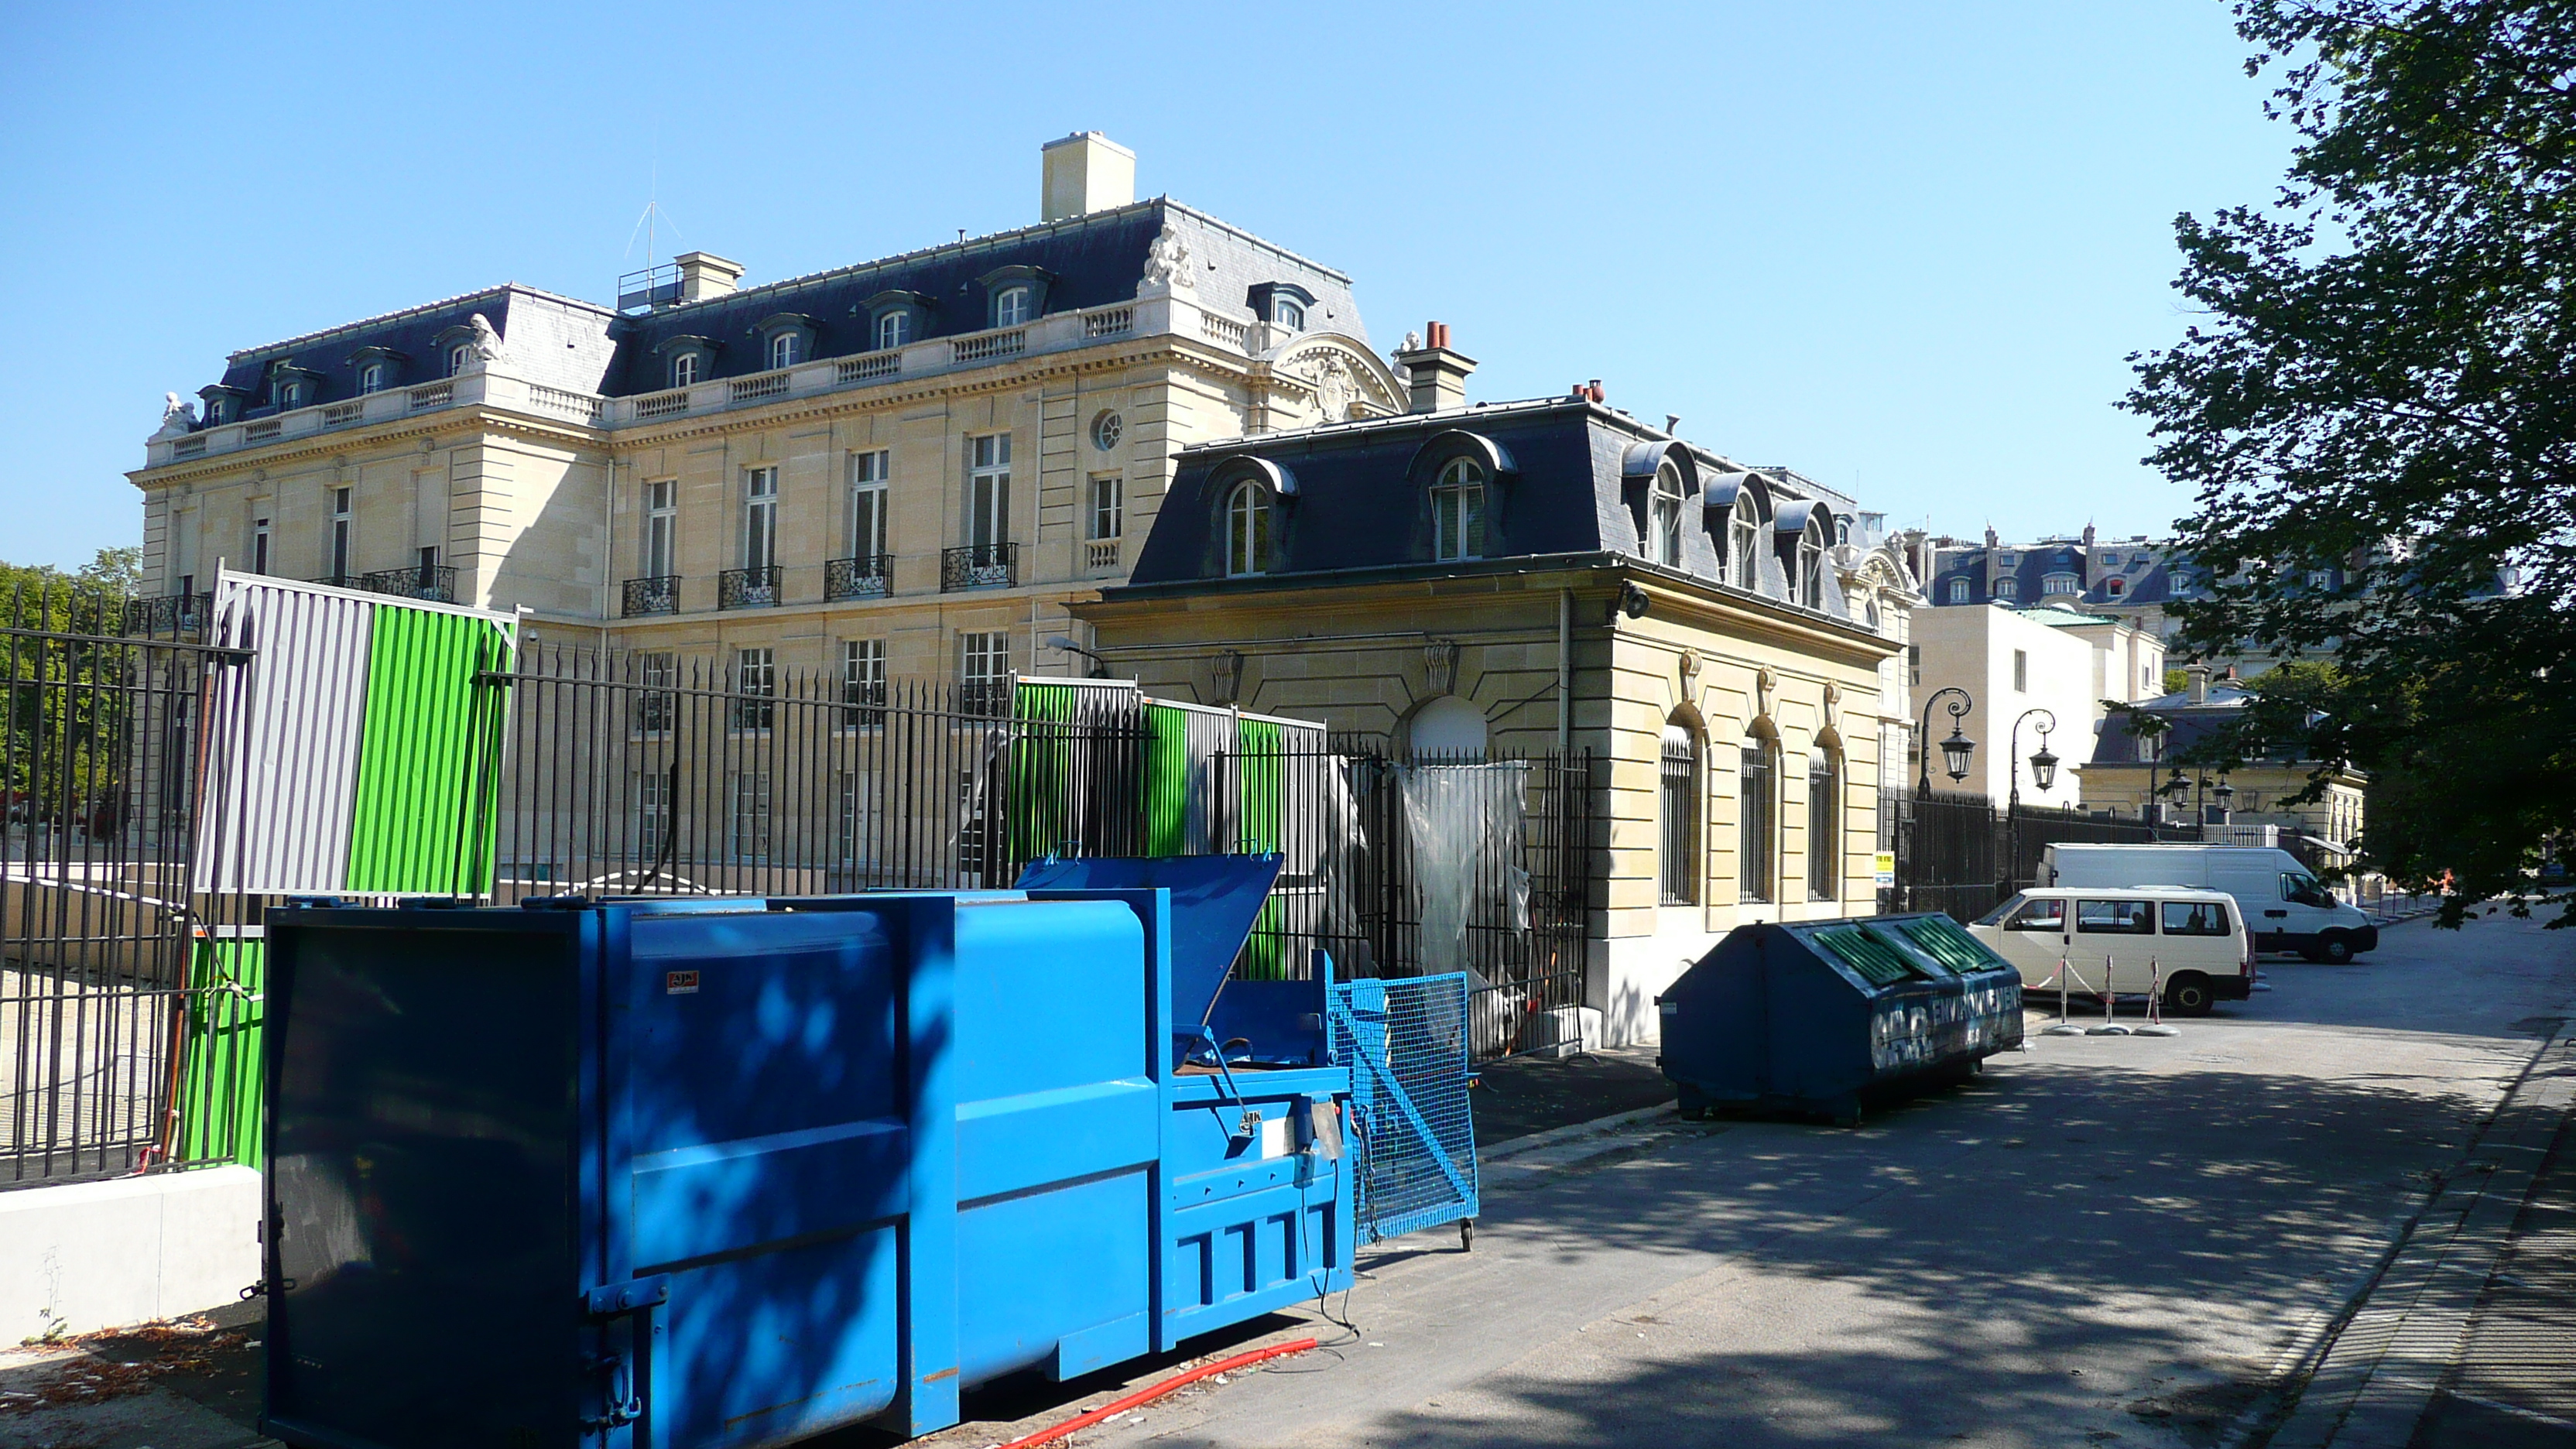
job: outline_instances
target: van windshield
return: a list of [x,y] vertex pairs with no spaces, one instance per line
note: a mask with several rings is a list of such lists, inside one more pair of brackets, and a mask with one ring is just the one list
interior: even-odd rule
[[1993,926],[2000,923],[2026,901],[2028,897],[2026,893],[2016,893],[1997,907],[1975,920],[1973,924],[1984,926]]

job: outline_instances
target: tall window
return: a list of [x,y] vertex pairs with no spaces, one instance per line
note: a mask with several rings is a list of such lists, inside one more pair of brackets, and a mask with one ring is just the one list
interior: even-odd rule
[[882,639],[852,639],[843,641],[842,664],[844,702],[854,705],[882,705],[886,698],[886,641]]
[[452,377],[464,372],[470,359],[472,351],[470,344],[459,343],[451,347],[447,359],[447,374]]
[[1739,900],[1748,903],[1766,903],[1775,899],[1777,819],[1777,748],[1768,740],[1754,739],[1742,746],[1739,770]]
[[768,730],[774,725],[776,685],[774,649],[767,647],[754,647],[737,650],[734,684],[733,720],[735,729],[750,731]]
[[361,394],[371,394],[384,388],[385,384],[385,364],[380,361],[371,361],[363,366],[359,375],[359,390]]
[[2018,693],[2026,693],[2028,689],[2028,656],[2026,650],[2014,649],[2012,657],[2013,690]]
[[774,466],[746,469],[745,480],[743,567],[764,572],[776,563],[776,518],[778,470]]
[[1123,528],[1123,478],[1118,475],[1096,475],[1090,479],[1090,494],[1087,512],[1089,540],[1100,541],[1120,539]]
[[968,632],[959,634],[962,705],[966,711],[998,713],[1006,704],[1009,666],[1008,632]]
[[693,350],[679,353],[672,358],[670,364],[670,386],[674,388],[690,386],[699,380],[700,370],[700,354]]
[[1729,512],[1728,533],[1727,581],[1739,589],[1756,592],[1759,587],[1759,554],[1761,523],[1755,498],[1749,488],[1741,488]]
[[1267,571],[1270,558],[1270,514],[1267,491],[1251,479],[1238,483],[1229,495],[1225,511],[1226,571],[1229,577],[1249,576]]
[[801,333],[786,331],[772,337],[769,346],[769,366],[773,369],[792,367],[803,361]]
[[850,462],[850,484],[851,554],[865,565],[890,552],[890,542],[888,485],[890,454],[884,450],[853,453]]
[[1697,803],[1700,794],[1696,737],[1686,725],[1677,721],[1667,724],[1661,735],[1659,806],[1659,849],[1660,901],[1664,904],[1689,904],[1696,900],[1699,873]]
[[1826,536],[1823,521],[1811,512],[1797,544],[1797,575],[1794,597],[1804,607],[1820,611],[1824,605],[1824,580],[1826,565]]
[[1831,748],[1820,743],[1811,757],[1808,784],[1808,893],[1810,900],[1829,901],[1837,897],[1842,840],[1839,758]]
[[1947,599],[1950,604],[1964,604],[1970,601],[1971,586],[1969,580],[1962,578],[1952,578],[1947,585]]
[[1032,289],[1025,284],[1005,287],[996,294],[994,300],[994,327],[1006,327],[1021,325],[1030,320]]
[[646,513],[642,550],[643,575],[652,578],[668,577],[675,573],[676,515],[677,480],[663,479],[646,482]]
[[264,575],[271,571],[271,523],[267,517],[254,518],[252,546],[252,572]]
[[635,696],[635,729],[642,734],[664,734],[673,728],[678,711],[678,687],[679,673],[676,653],[668,651],[649,651],[637,654],[638,681],[644,688]]
[[276,395],[278,409],[283,410],[302,406],[303,390],[301,382],[285,382],[278,387]]
[[876,324],[876,348],[889,349],[908,344],[913,338],[911,314],[907,310],[897,309],[886,313],[878,318]]
[[1445,465],[1432,492],[1435,557],[1441,561],[1482,559],[1486,543],[1485,532],[1486,473],[1480,465],[1462,457]]
[[1683,506],[1682,484],[1678,469],[1668,462],[1659,466],[1654,477],[1649,516],[1648,556],[1652,561],[1669,566],[1679,566],[1681,554],[1681,521]]
[[1011,434],[1001,433],[975,437],[971,440],[968,508],[969,544],[979,550],[991,550],[1008,539],[1011,456]]
[[671,777],[666,769],[644,769],[635,776],[633,796],[636,808],[636,855],[646,861],[658,859],[670,837],[671,813]]
[[333,489],[333,509],[331,518],[329,577],[336,583],[345,581],[349,575],[352,539],[352,489],[345,487]]
[[766,862],[770,853],[771,821],[771,775],[766,770],[740,770],[732,775],[732,843],[737,860],[753,863]]

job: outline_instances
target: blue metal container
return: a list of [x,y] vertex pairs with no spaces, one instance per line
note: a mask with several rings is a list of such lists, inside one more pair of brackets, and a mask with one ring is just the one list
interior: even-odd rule
[[1738,927],[1659,996],[1662,1071],[1676,1086],[1681,1110],[1694,1116],[1719,1107],[1823,1113],[1849,1125],[1858,1123],[1865,1095],[1976,1074],[1984,1057],[2018,1046],[2023,1037],[2020,974],[1944,915],[1934,913]]
[[[1274,856],[1037,867],[1023,890],[685,903],[559,903],[519,910],[294,908],[270,914],[267,1432],[306,1446],[728,1446],[779,1443],[863,1420],[912,1435],[956,1422],[959,1387],[1025,1368],[1068,1378],[1349,1284],[1353,1191],[1338,1126],[1352,1078],[1324,1044],[1329,980],[1225,983],[1278,866]],[[1217,1029],[1244,1040],[1212,1066],[1204,1041]]]

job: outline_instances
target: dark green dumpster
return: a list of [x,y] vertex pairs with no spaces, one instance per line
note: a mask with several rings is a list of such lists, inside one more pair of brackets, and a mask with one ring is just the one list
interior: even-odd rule
[[1864,1098],[1975,1075],[1985,1057],[2018,1047],[2022,1039],[2021,982],[2013,967],[1940,913],[1739,926],[1659,996],[1662,1067],[1677,1090],[1681,1110],[1695,1116],[1719,1107],[1824,1114],[1850,1126],[1858,1122]]

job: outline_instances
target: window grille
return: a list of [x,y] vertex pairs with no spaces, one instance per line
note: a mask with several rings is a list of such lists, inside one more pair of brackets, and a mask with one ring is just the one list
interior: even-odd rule
[[1768,740],[1747,743],[1741,751],[1739,775],[1739,899],[1746,903],[1768,903],[1775,898],[1777,749]]
[[1685,725],[1668,724],[1662,733],[1660,783],[1660,901],[1674,906],[1696,901],[1698,876],[1697,847],[1698,757],[1695,736]]
[[1826,901],[1837,898],[1842,845],[1839,759],[1830,749],[1820,746],[1810,760],[1808,787],[1808,883],[1810,900]]

